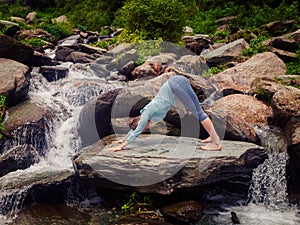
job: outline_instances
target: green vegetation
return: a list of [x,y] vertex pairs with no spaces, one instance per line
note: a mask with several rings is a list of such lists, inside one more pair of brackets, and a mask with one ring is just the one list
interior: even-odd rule
[[41,38],[31,38],[33,39],[25,40],[21,40],[22,43],[25,44],[35,47],[42,46],[46,45],[45,44],[45,40],[44,40]]
[[[251,46],[244,50],[244,55],[249,57],[260,52],[264,52],[268,50],[264,42],[271,36],[263,27],[267,23],[278,20],[291,20],[300,21],[299,1],[293,0],[266,0],[262,1],[258,0],[249,1],[235,0],[172,0],[168,1],[158,0],[101,0],[103,1],[89,0],[20,0],[12,5],[0,3],[0,19],[9,20],[11,16],[15,16],[25,18],[29,12],[36,11],[37,15],[36,19],[30,24],[20,24],[21,29],[28,29],[41,28],[55,36],[57,40],[64,38],[72,34],[72,31],[75,27],[81,30],[98,31],[102,35],[107,35],[110,31],[101,28],[106,26],[113,27],[120,27],[124,29],[120,36],[111,43],[102,42],[92,44],[106,49],[111,44],[123,42],[136,42],[140,40],[158,40],[169,41],[178,43],[183,33],[183,26],[189,26],[193,29],[193,33],[200,33],[209,35],[215,43],[220,42],[229,42],[228,37],[232,34],[234,29],[238,28],[244,31],[240,33],[238,38],[243,37]],[[300,74],[300,60],[299,53],[297,53],[297,59],[287,64],[287,69],[289,74]],[[66,15],[68,19],[68,23],[53,23],[52,19],[62,15]],[[42,40],[36,39],[26,43],[36,46],[42,45]],[[217,30],[223,23],[223,18],[227,18],[227,26],[225,30]],[[295,30],[300,28],[300,23],[296,24],[291,30]],[[288,31],[278,30],[278,33],[272,35],[280,35]],[[2,33],[6,32],[6,27],[0,27]],[[140,62],[144,61],[142,55]]]
[[229,67],[226,65],[219,65],[216,67],[212,67],[208,69],[209,70],[203,72],[202,76],[205,78],[208,78],[213,75],[221,72],[227,69]]
[[250,40],[249,47],[244,49],[243,51],[243,55],[246,56],[252,56],[259,53],[266,52],[268,51],[268,47],[264,44],[264,41],[267,40],[268,36],[267,35],[265,36],[260,35],[260,36],[254,39]]
[[6,97],[2,95],[0,95],[0,140],[3,136],[2,134],[3,128],[3,124],[2,124],[4,117],[5,110],[6,106]]
[[[123,26],[128,33],[129,39],[135,41],[137,37],[144,40],[156,40],[160,38],[166,41],[170,41],[175,42],[179,41],[183,33],[183,28],[186,24],[187,17],[187,13],[184,6],[181,1],[177,0],[161,1],[163,0],[127,0],[122,8],[119,10],[118,15],[119,17],[123,18],[123,24],[118,24]],[[131,35],[133,34],[134,38]]]
[[299,48],[296,52],[296,57],[294,61],[290,62],[289,62],[286,64],[287,68],[287,74],[300,75],[300,50]]
[[160,45],[162,41],[163,40],[147,41],[140,40],[134,44],[134,46],[137,50],[138,54],[138,58],[135,63],[137,64],[135,65],[139,65],[143,64],[148,56],[154,56],[159,54],[162,50],[162,49]]
[[159,219],[161,218],[161,214],[157,212],[153,205],[153,201],[149,195],[143,196],[142,196],[136,192],[133,192],[130,196],[129,200],[121,206],[121,210],[123,214],[125,217],[130,216],[137,217],[141,217],[145,219]]

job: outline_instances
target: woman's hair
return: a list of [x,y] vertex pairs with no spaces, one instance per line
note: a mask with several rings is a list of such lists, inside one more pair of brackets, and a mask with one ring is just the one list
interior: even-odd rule
[[140,120],[141,116],[137,116],[137,117],[130,118],[128,121],[128,126],[129,124],[130,129],[135,130],[138,125],[138,124]]

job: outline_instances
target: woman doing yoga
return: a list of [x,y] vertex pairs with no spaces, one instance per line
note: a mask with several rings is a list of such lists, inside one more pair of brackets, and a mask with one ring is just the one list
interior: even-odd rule
[[199,120],[209,135],[209,137],[199,142],[208,144],[204,146],[199,146],[203,150],[218,151],[222,149],[220,142],[220,138],[216,132],[211,120],[203,110],[197,97],[191,86],[189,81],[186,77],[179,75],[175,75],[168,79],[161,87],[158,93],[152,101],[150,102],[140,111],[141,115],[132,119],[130,126],[131,129],[123,140],[116,142],[120,145],[108,149],[111,151],[118,151],[123,149],[129,144],[133,142],[144,130],[149,129],[149,122],[152,121],[158,122],[164,119],[168,111],[174,106],[178,104],[185,107],[186,111],[190,112],[194,116],[199,119]]

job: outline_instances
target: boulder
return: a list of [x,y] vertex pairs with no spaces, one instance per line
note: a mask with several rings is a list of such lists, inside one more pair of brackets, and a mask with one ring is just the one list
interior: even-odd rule
[[33,12],[35,11],[28,13],[26,17],[25,18],[27,23],[31,23],[36,19],[37,13],[38,12]]
[[26,98],[28,93],[30,80],[29,67],[21,63],[8,59],[0,58],[0,95],[2,95],[6,96],[6,100],[9,105],[14,105],[22,101]]
[[55,56],[56,60],[61,61],[67,61],[66,59],[71,53],[75,51],[74,48],[69,47],[65,46],[59,46],[55,52]]
[[202,216],[202,207],[199,202],[193,201],[185,201],[183,202],[179,202],[164,206],[161,211],[165,218],[170,218],[170,220],[191,223],[197,222]]
[[194,36],[186,36],[182,37],[182,41],[185,43],[185,47],[196,54],[196,55],[200,55],[201,53],[204,49],[208,49],[211,44],[213,43],[211,39],[210,39],[208,35],[197,34]]
[[1,177],[13,171],[25,169],[29,167],[33,164],[39,161],[38,154],[36,150],[32,147],[32,146],[24,144],[26,145],[19,145],[15,147],[14,147],[0,156],[0,177]]
[[108,50],[99,47],[95,47],[85,44],[79,44],[78,47],[82,52],[89,54],[96,54],[94,53],[101,55],[106,53],[107,51]]
[[266,77],[273,78],[277,76],[286,74],[286,66],[284,62],[277,56],[273,53],[269,52],[261,53],[255,55],[248,60],[213,76],[208,80],[217,85],[221,92],[222,90],[225,96],[229,92],[238,92],[242,93],[247,92],[251,89],[250,87],[253,80],[258,77]]
[[[0,178],[0,187],[4,194],[2,197],[3,201],[7,202],[18,201],[22,201],[22,205],[30,204],[35,203],[44,203],[46,202],[52,204],[65,203],[66,196],[68,196],[68,191],[71,191],[71,186],[74,181],[74,173],[72,170],[64,169],[60,169],[52,166],[46,165],[40,167],[39,169],[33,170],[29,168],[24,170],[19,170],[13,173],[10,173]],[[2,215],[12,215],[12,213],[19,209],[20,205],[17,206],[13,204],[2,204],[0,207],[0,211]]]
[[58,67],[42,66],[41,68],[40,66],[39,73],[40,73],[50,82],[59,80],[60,79],[67,77],[69,70],[66,68],[62,67]]
[[14,146],[17,142],[20,145],[25,144],[32,145],[40,154],[44,154],[44,150],[47,149],[48,145],[49,137],[48,137],[51,127],[49,123],[53,117],[53,111],[48,108],[44,106],[39,105],[38,103],[28,100],[8,109],[8,113],[9,115],[3,124],[4,128],[3,133],[5,136],[6,141],[4,150],[7,150]]
[[262,27],[272,35],[276,35],[281,34],[284,32],[288,32],[293,29],[293,28],[297,23],[297,21],[295,20],[277,20],[279,21],[274,21],[267,24]]
[[273,95],[272,102],[271,104],[274,112],[276,126],[277,125],[280,127],[285,127],[287,123],[292,117],[299,118],[300,116],[300,89],[293,87],[286,86],[285,88],[278,91]]
[[[243,141],[247,141],[255,143],[260,144],[260,140],[258,136],[255,131],[254,127],[257,126],[261,128],[265,127],[268,123],[269,118],[272,118],[273,114],[271,106],[267,105],[264,103],[251,96],[239,94],[232,94],[224,97],[216,101],[213,105],[211,109],[211,115],[217,119],[212,120],[216,122],[215,126],[217,127],[221,124],[222,126],[222,120],[226,121],[225,130],[225,139]],[[223,114],[219,114],[220,111]],[[221,122],[217,121],[221,120]]]
[[292,33],[292,36],[295,41],[299,44],[300,44],[300,29]]
[[[3,30],[5,30],[4,34],[11,37],[14,37],[17,32],[20,31],[20,27],[18,23],[13,22],[4,20],[0,20],[0,27],[1,29],[6,28]],[[13,19],[10,20],[14,21]]]
[[31,59],[33,55],[34,51],[30,46],[23,44],[15,39],[6,35],[4,35],[0,34],[0,58],[5,58],[14,60],[27,65],[31,65],[32,63]]
[[90,145],[98,141],[99,139],[104,137],[113,133],[111,125],[111,111],[114,101],[120,90],[121,89],[116,89],[102,94],[96,98],[93,99],[86,104],[85,105],[80,113],[79,119],[78,132],[80,136],[83,147]]
[[[108,137],[92,145],[86,147],[81,150],[79,155],[74,160],[74,164],[77,174],[81,180],[83,185],[87,185],[100,188],[137,191],[144,193],[156,193],[168,195],[174,192],[181,190],[199,187],[210,184],[215,184],[221,181],[229,181],[240,180],[235,185],[235,191],[240,192],[239,188],[244,185],[249,187],[252,171],[268,157],[262,148],[252,143],[232,141],[222,141],[223,148],[222,151],[203,151],[199,150],[199,139],[184,137],[175,137],[160,135],[141,135],[137,140],[122,151],[112,153],[106,150],[114,145],[110,144],[115,137],[113,136]],[[123,138],[121,135],[117,138]]]
[[243,39],[239,39],[237,40],[232,42],[208,52],[209,53],[202,54],[202,55],[210,68],[211,67],[217,66],[221,64],[225,64],[232,61],[239,61],[241,58],[243,50],[244,49],[248,46],[248,43]]
[[138,58],[138,53],[136,49],[132,49],[122,53],[121,53],[114,58],[107,66],[108,69],[114,71],[118,71],[129,62],[132,61],[136,62]]
[[291,52],[295,52],[298,47],[298,43],[294,40],[289,38],[279,37],[273,37],[264,42],[265,45],[282,50],[288,51]]
[[273,78],[269,77],[259,77],[253,80],[251,84],[251,89],[250,93],[256,97],[257,98],[267,103],[267,104],[271,104],[272,98],[275,93],[280,90],[284,89],[288,86],[291,86],[300,87],[300,76],[296,75],[280,75],[282,76],[277,76]]
[[69,61],[75,63],[89,63],[96,59],[97,58],[93,56],[86,53],[74,51],[73,51],[64,59],[67,61]]
[[38,28],[38,29],[27,30],[23,30],[18,33],[18,34],[19,39],[24,39],[28,40],[34,38],[43,38],[51,42],[55,42],[56,40],[56,38],[52,35],[46,31],[42,29]]

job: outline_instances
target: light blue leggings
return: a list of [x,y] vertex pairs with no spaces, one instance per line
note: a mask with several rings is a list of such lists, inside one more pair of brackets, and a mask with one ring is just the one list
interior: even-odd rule
[[186,109],[190,112],[197,118],[201,121],[205,120],[208,117],[206,113],[204,112],[196,95],[190,84],[189,80],[186,77],[178,75],[176,75],[170,78],[169,77],[168,83],[174,95],[180,100],[183,105],[185,105]]

